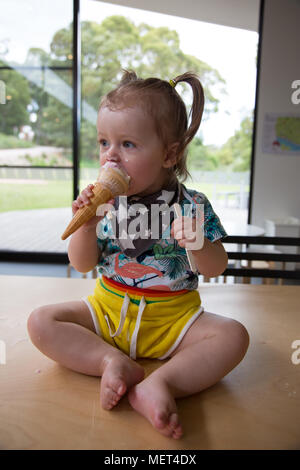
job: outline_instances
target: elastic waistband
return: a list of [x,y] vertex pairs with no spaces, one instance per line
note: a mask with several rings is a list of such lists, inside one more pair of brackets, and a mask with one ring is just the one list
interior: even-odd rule
[[102,286],[107,289],[116,294],[121,293],[125,294],[126,293],[132,296],[137,297],[141,297],[139,298],[145,297],[149,300],[163,300],[185,294],[192,291],[186,289],[175,291],[165,291],[146,288],[146,289],[129,286],[125,285],[106,277],[106,276],[102,275],[102,278],[98,280]]

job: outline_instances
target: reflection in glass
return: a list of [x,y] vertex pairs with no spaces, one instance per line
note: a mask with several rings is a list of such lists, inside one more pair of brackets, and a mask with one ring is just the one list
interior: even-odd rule
[[[68,31],[68,27],[73,21],[73,0],[28,0],[24,1],[16,0],[1,0],[0,31],[0,58],[6,57],[6,61],[13,66],[21,65],[34,66],[38,66],[49,65],[53,54],[56,61],[55,65],[61,65],[68,66],[72,65],[72,36]],[[58,55],[57,45],[61,45]],[[57,35],[57,33],[60,30],[64,31]]]
[[42,69],[16,69],[0,70],[0,75],[6,84],[6,104],[1,108],[0,121],[0,165],[63,166],[72,166],[72,76],[71,71]]
[[72,159],[73,135],[72,129],[73,111],[73,78],[72,74],[73,60],[73,0],[49,0],[37,1],[1,0],[0,34],[0,83],[4,84],[5,94],[5,103],[1,104],[0,123],[0,222],[1,232],[0,250],[21,251],[66,252],[66,244],[59,239],[66,223],[71,217],[71,208],[73,188],[73,163]]

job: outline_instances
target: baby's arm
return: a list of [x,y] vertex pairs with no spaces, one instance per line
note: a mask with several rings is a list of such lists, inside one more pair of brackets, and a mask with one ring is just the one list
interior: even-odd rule
[[[226,269],[228,261],[228,256],[220,240],[211,243],[207,238],[204,237],[204,243],[202,249],[191,249],[191,251],[197,266],[198,272],[207,277],[215,277],[221,275]],[[177,217],[174,221],[172,226],[171,233],[177,241],[180,246],[190,250],[189,246],[195,242],[196,238],[196,224],[195,219],[184,217]]]
[[[72,236],[69,244],[68,253],[70,262],[77,271],[84,273],[88,272],[94,268],[97,264],[101,253],[97,244],[97,238],[96,229],[97,223],[103,218],[101,217],[94,216],[87,222],[80,227]],[[82,206],[90,203],[90,198],[93,194],[92,191],[93,185],[87,186],[72,204],[73,215]]]
[[228,260],[228,256],[220,240],[214,242],[210,242],[207,238],[204,238],[204,244],[202,250],[192,250],[193,255],[197,266],[198,272],[207,277],[216,277],[222,274],[225,270],[227,266]]

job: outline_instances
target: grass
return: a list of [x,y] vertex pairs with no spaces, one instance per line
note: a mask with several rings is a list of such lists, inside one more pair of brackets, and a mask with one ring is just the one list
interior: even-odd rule
[[[27,210],[47,208],[55,208],[70,207],[72,202],[73,194],[72,185],[72,181],[59,181],[41,180],[44,184],[16,184],[1,183],[0,179],[0,191],[1,195],[0,202],[0,212],[4,212],[18,210]],[[214,184],[200,183],[187,184],[187,187],[204,193],[209,199],[213,198]],[[216,185],[215,191],[239,191],[239,184],[227,185]],[[81,181],[81,189],[87,186],[90,181]]]
[[[216,197],[216,193],[225,191],[230,192],[234,192],[239,193],[240,191],[240,184],[224,184],[202,183],[191,183],[187,182],[186,187],[192,189],[196,190],[205,194],[210,201],[213,197]],[[249,185],[245,185],[244,189],[245,191],[249,191]],[[224,196],[225,195],[219,196],[222,200]],[[233,198],[235,196],[229,196],[229,199]]]
[[[208,183],[192,183],[186,182],[185,185],[187,188],[196,190],[205,194],[208,198],[210,200],[213,194],[213,185]],[[219,188],[222,185],[218,185],[218,190]]]
[[0,133],[0,149],[5,149],[24,148],[28,148],[36,146],[32,142],[23,140],[18,138],[18,137],[11,135],[5,135],[7,134]]
[[18,210],[26,210],[46,208],[58,208],[71,206],[72,200],[72,182],[56,181],[45,181],[45,184],[14,184],[0,183],[1,198],[0,201],[0,212],[4,212]]

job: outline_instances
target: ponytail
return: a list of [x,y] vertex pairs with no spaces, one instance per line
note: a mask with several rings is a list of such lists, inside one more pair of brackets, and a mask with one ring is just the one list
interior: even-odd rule
[[186,168],[187,148],[188,145],[192,140],[199,128],[203,114],[205,98],[204,97],[204,93],[202,85],[197,75],[191,72],[187,72],[180,75],[169,81],[173,89],[179,82],[185,82],[189,84],[192,89],[193,97],[193,101],[189,115],[190,123],[183,135],[182,135],[178,152],[181,157],[178,161],[175,169],[177,174],[184,176],[184,180],[188,176],[188,172]]

